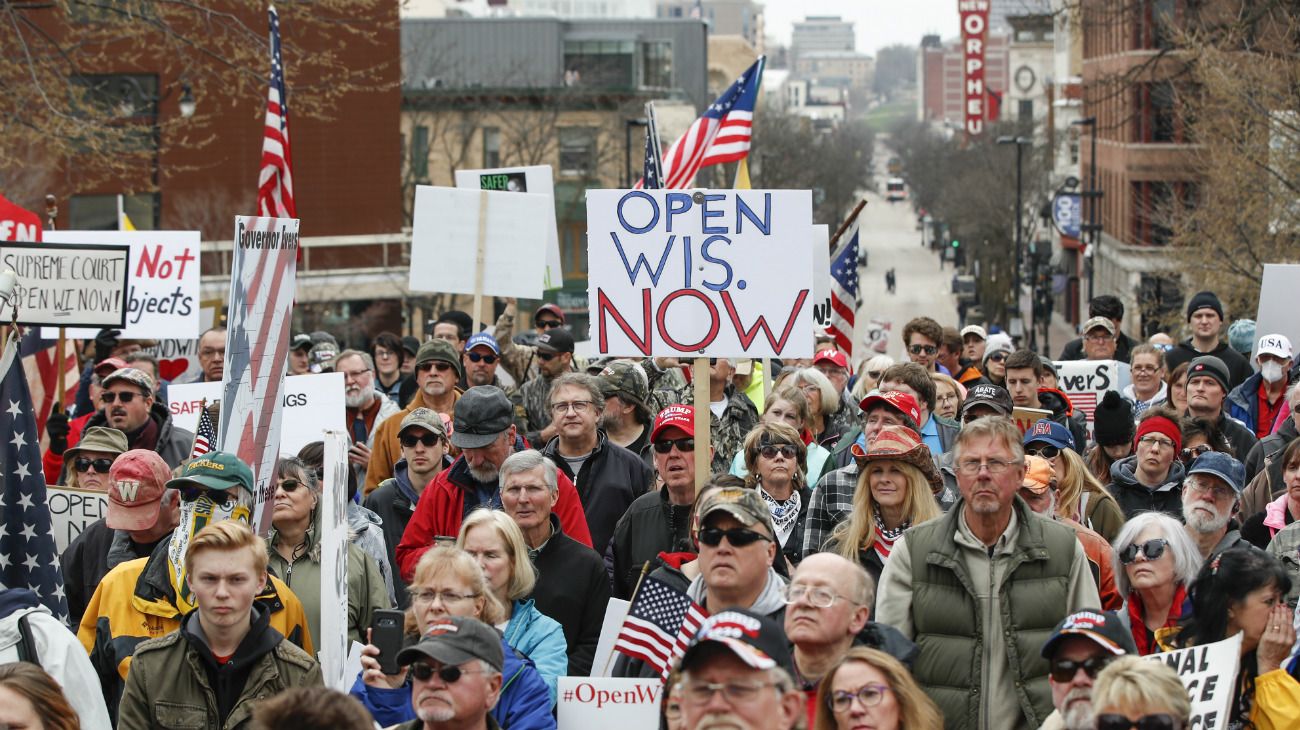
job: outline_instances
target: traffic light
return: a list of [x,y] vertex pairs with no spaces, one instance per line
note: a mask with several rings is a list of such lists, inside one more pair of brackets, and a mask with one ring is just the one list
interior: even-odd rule
[[956,249],[960,249],[960,244],[959,240],[955,239],[953,239],[951,243],[952,248]]

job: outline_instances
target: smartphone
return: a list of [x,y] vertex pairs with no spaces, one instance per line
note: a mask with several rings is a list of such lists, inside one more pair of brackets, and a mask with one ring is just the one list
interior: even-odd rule
[[381,651],[378,658],[381,670],[387,675],[396,675],[401,671],[397,663],[397,655],[402,648],[404,632],[405,613],[398,610],[382,609],[374,612],[372,623],[371,642]]

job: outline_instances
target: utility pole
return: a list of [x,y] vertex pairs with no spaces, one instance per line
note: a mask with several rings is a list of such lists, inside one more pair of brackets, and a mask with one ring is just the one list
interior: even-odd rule
[[1097,189],[1096,174],[1097,117],[1091,116],[1073,121],[1071,125],[1089,128],[1090,142],[1089,171],[1087,187],[1082,194],[1083,200],[1087,201],[1087,223],[1081,227],[1083,236],[1087,242],[1086,258],[1088,281],[1088,301],[1094,297],[1095,265],[1099,243],[1101,226],[1097,222],[1097,207],[1103,193]]
[[1023,337],[1023,321],[1021,303],[1022,286],[1021,281],[1023,199],[1022,160],[1023,148],[1032,144],[1032,140],[1025,137],[1002,136],[997,138],[996,143],[1000,145],[1013,144],[1016,148],[1016,161],[1015,246],[1013,261],[1013,276],[1012,307],[1013,323],[1009,323],[1014,337],[1017,330],[1014,321],[1021,321],[1020,333]]

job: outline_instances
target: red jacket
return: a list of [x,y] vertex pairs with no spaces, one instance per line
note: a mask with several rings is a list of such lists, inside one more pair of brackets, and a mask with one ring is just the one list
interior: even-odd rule
[[[64,466],[62,454],[54,454],[47,448],[43,455],[43,467],[47,484],[52,485],[62,484],[61,476]],[[73,448],[80,440],[87,423],[96,412],[93,411],[82,416],[74,418],[69,421],[69,432],[67,438],[67,448]]]
[[[435,536],[457,537],[465,512],[465,491],[475,492],[477,487],[469,473],[465,459],[462,455],[456,459],[451,466],[439,473],[425,488],[395,551],[402,579],[409,584],[413,579],[414,571],[420,558],[431,547]],[[592,547],[592,539],[578,493],[563,471],[558,470],[558,499],[554,510],[566,535],[588,547]],[[499,490],[493,492],[490,503],[493,507],[500,508]]]

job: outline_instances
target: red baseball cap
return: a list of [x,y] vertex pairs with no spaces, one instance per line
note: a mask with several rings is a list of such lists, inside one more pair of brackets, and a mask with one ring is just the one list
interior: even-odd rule
[[825,349],[816,353],[812,361],[814,365],[819,362],[829,362],[839,367],[848,368],[848,360],[844,353],[834,349]]
[[134,449],[124,453],[115,459],[109,473],[111,482],[108,491],[108,503],[105,521],[107,527],[116,530],[142,530],[152,527],[157,521],[166,483],[171,477],[170,468],[156,452],[146,449]]
[[656,417],[651,436],[651,442],[654,442],[662,431],[675,427],[683,431],[690,437],[694,437],[695,410],[691,405],[675,404],[665,407]]
[[110,357],[98,363],[94,369],[95,374],[102,378],[120,369],[128,367],[128,365],[123,359],[116,357]]
[[891,391],[885,392],[873,391],[860,401],[860,407],[864,415],[873,404],[882,402],[897,411],[909,417],[920,426],[920,412],[915,399],[909,394],[899,391]]

